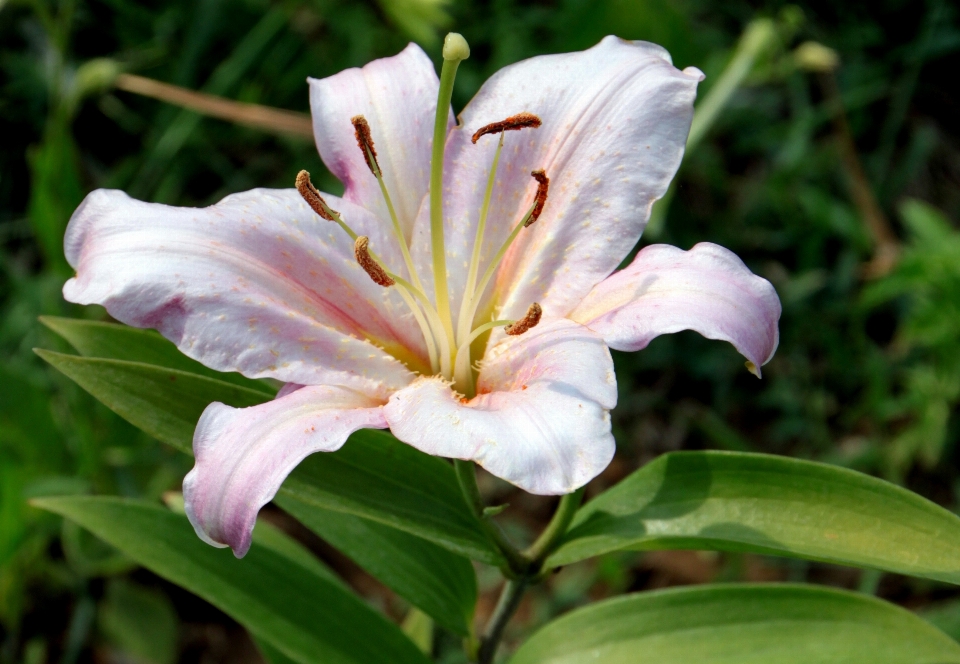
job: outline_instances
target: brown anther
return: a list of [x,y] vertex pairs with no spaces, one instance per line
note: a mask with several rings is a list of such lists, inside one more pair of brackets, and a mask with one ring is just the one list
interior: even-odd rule
[[351,118],[351,122],[354,126],[356,139],[368,167],[375,176],[379,176],[381,172],[377,160],[377,155],[372,137],[370,128],[368,123],[363,115],[358,115]]
[[365,236],[358,236],[355,242],[355,257],[360,266],[364,269],[374,282],[383,287],[390,287],[396,283],[386,272],[379,263],[374,260],[369,251],[369,238]]
[[540,321],[542,314],[542,307],[536,302],[531,304],[525,316],[511,324],[506,326],[504,330],[507,335],[516,336],[524,333],[537,325]]
[[534,206],[528,219],[523,226],[528,227],[536,221],[542,212],[547,199],[549,184],[549,179],[543,170],[537,170],[530,173],[538,181],[538,187],[536,192]]
[[339,214],[329,207],[320,194],[310,179],[310,174],[305,170],[301,170],[296,177],[295,186],[302,197],[316,214],[329,221],[335,221],[334,215]]
[[480,137],[489,134],[494,134],[512,130],[518,130],[529,127],[532,128],[537,128],[541,126],[542,122],[539,117],[531,113],[523,112],[516,115],[511,116],[501,121],[486,125],[475,132],[472,138],[472,143],[476,144]]

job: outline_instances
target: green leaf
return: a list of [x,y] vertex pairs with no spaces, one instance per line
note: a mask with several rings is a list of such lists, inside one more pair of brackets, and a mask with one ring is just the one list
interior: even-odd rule
[[681,452],[663,455],[582,507],[558,550],[548,560],[548,565],[561,565],[614,550],[686,549],[742,551],[797,557],[879,569],[960,584],[960,518],[912,492],[867,475],[829,465],[769,455],[725,452]]
[[34,349],[38,355],[70,378],[120,416],[155,438],[187,453],[191,453],[193,433],[200,415],[209,403],[217,401],[236,407],[253,406],[272,399],[269,394],[192,373],[135,362],[96,358],[84,358],[41,349]]
[[249,379],[236,372],[220,372],[210,369],[185,355],[172,343],[153,330],[140,329],[118,324],[42,315],[39,320],[48,328],[63,338],[83,356],[143,363],[193,373],[266,393],[271,399],[277,391],[263,381]]
[[[311,455],[288,479],[280,493],[320,508],[357,515],[431,541],[455,553],[496,565],[503,563],[498,553],[489,543],[479,521],[467,507],[450,464],[416,450],[384,432],[365,430],[353,434],[339,452]],[[271,399],[269,394],[192,373],[124,360],[85,358],[39,349],[35,352],[125,419],[154,437],[190,454],[195,425],[205,407],[214,400],[236,407],[253,406]]]
[[151,504],[110,497],[39,498],[32,503],[75,521],[150,570],[200,596],[240,622],[259,640],[267,642],[283,655],[301,664],[365,664],[405,662],[423,664],[428,661],[410,640],[394,625],[345,589],[290,559],[255,542],[244,560],[235,560],[229,550],[210,547],[199,540],[185,517]]
[[276,648],[266,641],[261,639],[255,639],[256,645],[267,664],[295,664],[296,660],[289,658]]
[[176,660],[178,640],[178,616],[168,597],[160,592],[137,585],[124,578],[114,578],[108,582],[104,600],[100,605],[98,613],[98,623],[100,630],[108,640],[129,656],[132,661],[148,664],[173,664]]
[[813,586],[774,584],[756,585],[703,586],[635,594],[600,602],[567,614],[538,631],[517,652],[509,664],[579,664],[586,661],[608,664],[633,664],[639,661],[663,664],[847,664],[854,662],[877,664],[948,664],[960,662],[960,645],[910,612],[872,597],[850,592]]
[[253,542],[264,548],[268,549],[298,564],[319,577],[347,589],[347,585],[331,570],[324,563],[298,542],[275,526],[260,518],[253,532]]
[[339,452],[311,455],[290,475],[278,494],[279,501],[288,496],[308,505],[359,516],[401,530],[430,541],[458,554],[495,565],[503,564],[502,558],[489,542],[478,519],[466,505],[451,465],[444,460],[424,454],[398,441],[389,432],[362,430],[354,433]]
[[327,510],[305,503],[290,495],[277,497],[277,504],[326,541],[352,559],[368,572],[450,631],[465,636],[469,634],[477,595],[476,576],[471,563],[466,559],[419,537],[354,515]]

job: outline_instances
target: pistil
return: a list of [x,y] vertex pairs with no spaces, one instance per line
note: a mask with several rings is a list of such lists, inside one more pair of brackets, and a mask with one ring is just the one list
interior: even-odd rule
[[460,62],[469,57],[470,51],[467,42],[459,33],[449,33],[444,40],[442,65],[435,120],[432,150],[430,191],[431,248],[434,278],[434,288],[438,315],[443,323],[448,342],[452,348],[455,342],[452,317],[449,303],[443,221],[443,180],[444,152],[448,118],[455,78]]

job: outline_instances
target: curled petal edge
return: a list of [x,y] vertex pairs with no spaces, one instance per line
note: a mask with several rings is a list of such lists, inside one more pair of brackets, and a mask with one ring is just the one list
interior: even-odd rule
[[759,367],[768,362],[775,353],[779,338],[778,323],[782,307],[771,282],[753,274],[735,254],[714,243],[699,243],[687,252],[668,245],[651,245],[642,249],[628,267],[612,275],[595,287],[573,311],[570,317],[599,333],[610,347],[617,350],[634,351],[644,348],[657,336],[689,329],[698,332],[707,338],[728,341],[752,364],[751,370],[760,375]]
[[286,477],[306,456],[318,451],[331,452],[340,448],[351,433],[362,428],[387,428],[381,401],[345,388],[328,386],[308,386],[291,391],[271,402],[243,409],[232,408],[221,403],[210,404],[200,418],[194,437],[195,466],[184,479],[183,486],[186,513],[198,536],[207,543],[220,548],[230,546],[238,558],[243,557],[250,547],[253,530],[259,510],[272,499]]

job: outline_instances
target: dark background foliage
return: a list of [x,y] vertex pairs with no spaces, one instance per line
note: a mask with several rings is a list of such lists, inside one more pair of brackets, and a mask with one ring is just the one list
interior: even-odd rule
[[[143,200],[202,206],[245,188],[291,186],[297,170],[307,168],[328,191],[341,188],[324,169],[310,140],[237,126],[113,88],[119,70],[232,99],[308,112],[306,76],[322,77],[398,51],[413,38],[437,61],[444,29],[460,30],[471,44],[472,56],[461,68],[453,101],[459,109],[496,68],[536,54],[585,49],[607,34],[661,43],[680,67],[695,65],[706,73],[701,102],[737,58],[741,36],[759,28],[767,35],[738,85],[685,158],[669,205],[661,204],[642,243],[665,242],[687,248],[702,240],[725,245],[776,286],[784,305],[779,352],[757,382],[731,347],[686,333],[659,339],[641,353],[616,356],[621,399],[614,418],[619,450],[616,461],[589,489],[594,492],[665,450],[710,448],[760,451],[828,461],[892,479],[954,510],[958,502],[957,441],[960,436],[960,124],[960,15],[947,0],[801,3],[700,0],[566,0],[469,2],[465,0],[171,0],[0,0],[0,568],[0,662],[256,662],[259,657],[238,626],[202,602],[140,570],[77,529],[28,506],[30,496],[90,492],[157,498],[178,487],[190,460],[148,438],[32,355],[31,347],[63,345],[36,321],[41,314],[104,318],[103,311],[63,303],[59,289],[70,273],[61,246],[65,223],[86,192],[98,187],[120,188]],[[528,598],[512,638],[565,608],[617,592],[712,580],[791,579],[857,587],[919,610],[960,635],[960,614],[947,587],[899,577],[755,556],[657,552],[610,556],[570,567]],[[400,617],[404,606],[341,555],[273,512],[373,602]],[[520,539],[533,534],[550,512],[551,502],[520,495],[486,477],[485,491],[512,504],[503,522]],[[481,568],[481,589],[490,589],[495,577]]]

